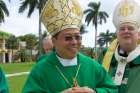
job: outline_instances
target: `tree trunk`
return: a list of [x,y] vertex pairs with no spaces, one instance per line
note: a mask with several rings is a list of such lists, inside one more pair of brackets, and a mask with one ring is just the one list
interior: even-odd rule
[[14,61],[13,50],[12,48],[12,63]]
[[30,51],[30,61],[32,61],[32,48]]
[[[38,50],[39,50],[39,56],[42,55],[42,30],[41,30],[41,21],[40,18],[39,18],[39,49]],[[39,15],[40,15],[41,12],[41,8],[39,9]],[[39,16],[39,17],[41,17]]]
[[106,49],[108,46],[108,42],[106,40]]
[[95,59],[97,59],[97,51],[96,47],[97,41],[97,26],[95,24]]

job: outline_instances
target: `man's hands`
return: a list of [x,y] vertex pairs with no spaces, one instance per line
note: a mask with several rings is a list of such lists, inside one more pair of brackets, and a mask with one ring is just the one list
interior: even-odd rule
[[90,88],[86,87],[72,87],[74,88],[70,88],[63,91],[60,93],[96,93],[96,91]]

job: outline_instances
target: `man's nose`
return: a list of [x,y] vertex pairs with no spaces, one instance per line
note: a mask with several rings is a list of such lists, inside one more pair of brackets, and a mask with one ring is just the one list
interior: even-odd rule
[[71,42],[74,44],[78,42],[76,38],[73,38]]
[[124,32],[128,32],[129,30],[130,29],[126,28],[125,27]]

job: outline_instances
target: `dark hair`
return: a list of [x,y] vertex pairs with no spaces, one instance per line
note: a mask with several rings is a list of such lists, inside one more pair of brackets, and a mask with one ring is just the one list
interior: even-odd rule
[[57,39],[58,36],[60,32],[57,33],[51,37]]

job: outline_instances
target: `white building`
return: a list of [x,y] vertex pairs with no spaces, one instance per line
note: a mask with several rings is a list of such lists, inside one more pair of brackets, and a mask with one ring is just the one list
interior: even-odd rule
[[7,63],[5,62],[10,63],[11,63],[12,55],[10,50],[9,52],[9,50],[5,48],[5,39],[0,37],[0,63]]

